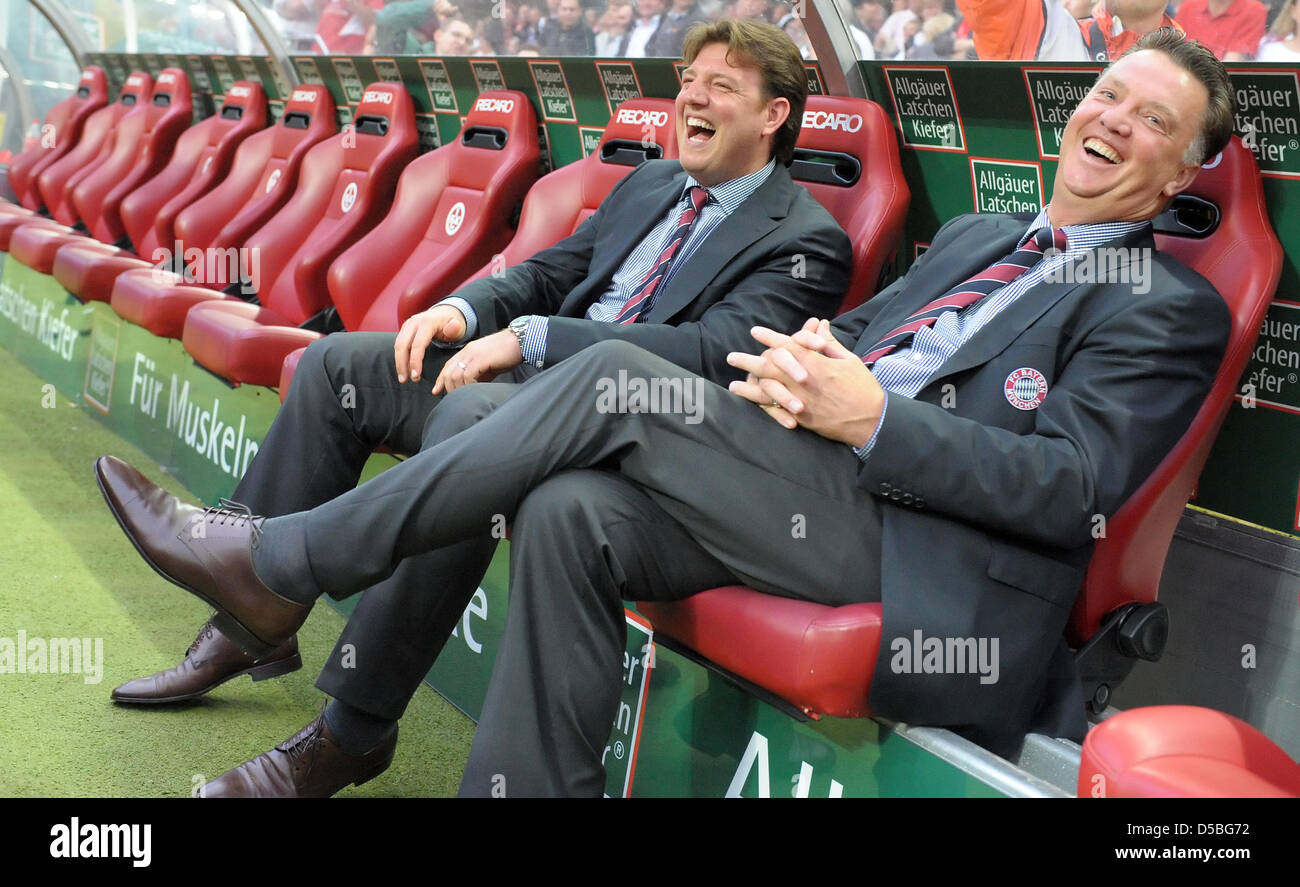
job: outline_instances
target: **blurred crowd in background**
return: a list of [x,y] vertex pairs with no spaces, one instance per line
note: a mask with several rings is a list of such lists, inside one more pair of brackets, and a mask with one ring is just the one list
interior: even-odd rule
[[[697,22],[729,17],[759,19],[783,27],[807,59],[816,58],[799,14],[807,0],[445,0],[262,0],[294,53],[377,54],[644,57],[679,57],[686,31]],[[1058,38],[1062,21],[1079,23],[1085,42],[1090,32],[1101,35],[1114,55],[1152,27],[1175,25],[1211,48],[1223,60],[1295,61],[1300,58],[1297,0],[983,0],[835,0],[861,58],[869,59],[1084,58],[1071,33],[1069,53],[1048,54],[1043,47]]]

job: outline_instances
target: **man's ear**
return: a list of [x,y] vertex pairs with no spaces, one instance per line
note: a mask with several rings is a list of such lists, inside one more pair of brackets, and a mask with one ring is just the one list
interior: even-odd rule
[[1184,165],[1179,172],[1162,190],[1162,195],[1170,199],[1182,192],[1192,184],[1201,169],[1200,165]]
[[766,118],[762,132],[764,136],[777,132],[784,124],[788,118],[791,110],[789,100],[783,97],[778,97],[768,101],[766,109]]

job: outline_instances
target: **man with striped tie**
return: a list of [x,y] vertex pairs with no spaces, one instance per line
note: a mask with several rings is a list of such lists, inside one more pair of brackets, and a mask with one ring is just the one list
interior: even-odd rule
[[[725,21],[697,29],[685,49],[686,66],[676,107],[679,160],[649,160],[630,172],[572,236],[499,274],[468,284],[438,305],[409,319],[398,333],[351,333],[327,336],[305,351],[283,408],[232,498],[262,514],[277,515],[309,508],[353,488],[372,449],[382,446],[405,455],[441,438],[443,392],[495,379],[495,391],[545,373],[594,342],[612,338],[637,344],[721,385],[743,375],[726,363],[727,352],[747,346],[753,324],[793,327],[809,314],[834,312],[844,292],[852,259],[848,238],[829,214],[789,173],[807,94],[807,74],[796,46],[772,25]],[[317,764],[318,784],[301,792],[332,793],[372,766],[356,762],[379,741],[391,757],[397,721],[478,586],[497,546],[486,525],[479,539],[417,557],[364,596],[318,684],[335,699],[315,735],[343,742],[333,767]],[[179,665],[117,687],[112,698],[122,704],[170,703],[202,696],[226,680],[246,674],[259,681],[301,667],[294,637],[249,654],[209,621]],[[366,655],[354,664],[345,651],[383,649],[388,660]]]
[[[229,531],[111,464],[100,466],[106,492],[135,543],[176,582],[195,591],[266,644],[292,633],[319,594],[345,596],[383,578],[409,552],[455,543],[500,513],[513,517],[508,622],[460,790],[467,795],[596,795],[605,786],[601,755],[616,710],[624,636],[622,600],[673,600],[740,581],[764,592],[833,604],[882,600],[885,627],[870,700],[873,712],[910,723],[946,726],[1000,752],[1012,752],[1028,729],[1082,739],[1084,702],[1061,633],[1092,549],[1094,516],[1114,513],[1182,434],[1211,386],[1231,327],[1226,306],[1207,281],[1154,249],[1150,223],[1231,135],[1232,97],[1224,68],[1202,47],[1171,33],[1149,35],[1103,73],[1066,125],[1052,200],[1038,216],[965,216],[947,223],[903,279],[833,324],[813,318],[792,336],[756,327],[763,353],[729,355],[746,380],[704,387],[699,422],[669,410],[612,409],[602,393],[619,373],[649,381],[691,378],[682,368],[624,341],[601,342],[513,392],[474,384],[447,397],[442,442],[322,507],[278,518],[246,518]],[[891,667],[890,637],[999,639],[996,673],[916,673]],[[1062,282],[1062,271],[1103,244],[1149,265],[1138,287],[1129,275]],[[208,520],[205,539],[181,551],[167,532],[186,520]],[[229,781],[248,786],[269,766],[264,755]],[[215,564],[238,581],[207,579],[202,564]],[[357,525],[368,527],[364,551],[352,542]]]

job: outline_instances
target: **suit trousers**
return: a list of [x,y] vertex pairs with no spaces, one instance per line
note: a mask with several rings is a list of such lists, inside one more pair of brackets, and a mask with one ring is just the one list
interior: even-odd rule
[[[858,461],[850,447],[802,430],[788,432],[756,406],[633,345],[605,341],[517,387],[471,385],[449,395],[439,409],[453,416],[443,430],[470,426],[321,507],[266,523],[264,544],[284,546],[281,572],[264,578],[277,589],[297,584],[341,598],[385,580],[410,557],[480,539],[504,518],[514,520],[510,606],[505,636],[467,773],[466,793],[488,793],[501,775],[510,794],[594,794],[603,784],[600,754],[614,716],[623,639],[621,599],[680,599],[710,586],[740,581],[766,592],[835,605],[879,599],[880,510],[873,496],[857,486]],[[639,389],[695,391],[693,410],[685,398],[637,399]],[[442,598],[442,590],[426,582],[425,594]]]
[[[441,397],[430,394],[434,382],[446,361],[458,351],[431,346],[426,352],[420,382],[397,383],[393,359],[394,333],[354,333],[329,336],[312,344],[302,356],[284,405],[232,497],[257,513],[273,517],[309,509],[354,488],[372,451],[382,445],[398,453],[417,453],[426,440],[435,442],[452,433],[439,424]],[[362,596],[316,684],[328,694],[383,719],[398,720],[450,634],[493,556],[497,540],[486,534],[443,551],[416,556]],[[527,378],[532,367],[524,367],[503,378]],[[470,421],[461,414],[454,427]],[[426,593],[430,587],[441,589],[439,594]]]

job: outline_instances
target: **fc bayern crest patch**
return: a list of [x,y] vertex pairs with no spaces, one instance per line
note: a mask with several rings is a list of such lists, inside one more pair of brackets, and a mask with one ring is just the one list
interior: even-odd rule
[[1022,367],[1009,374],[1004,383],[1004,393],[1009,403],[1018,410],[1032,410],[1038,408],[1045,398],[1048,388],[1046,379],[1042,373],[1030,367]]

